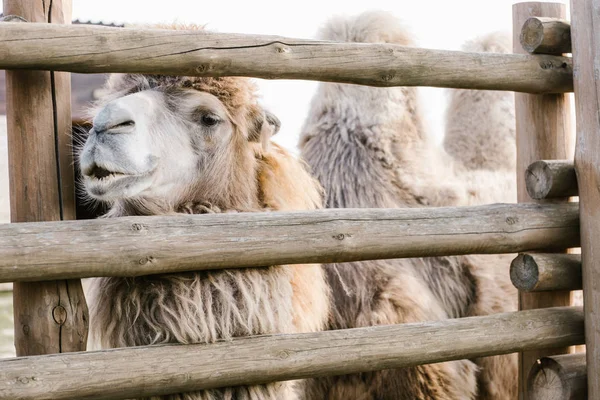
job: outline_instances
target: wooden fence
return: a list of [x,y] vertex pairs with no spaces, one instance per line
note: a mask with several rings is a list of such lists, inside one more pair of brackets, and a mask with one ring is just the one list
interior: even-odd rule
[[[579,398],[587,391],[589,399],[600,399],[600,256],[593,239],[600,237],[598,180],[600,169],[599,78],[595,71],[600,51],[593,28],[600,25],[600,0],[573,1],[571,25],[566,20],[564,5],[545,3],[522,3],[514,5],[515,53],[525,53],[519,42],[532,54],[482,54],[419,49],[393,45],[335,43],[274,37],[163,30],[70,26],[70,1],[4,0],[4,12],[29,21],[0,23],[0,68],[7,68],[7,90],[12,224],[0,225],[0,282],[14,281],[16,358],[0,360],[0,399],[111,399],[392,368],[520,351],[520,399]],[[68,72],[129,72],[186,75],[305,79],[379,86],[429,86],[516,91],[519,202],[540,204],[494,205],[458,208],[336,210],[196,216],[134,217],[86,221],[63,221],[74,218],[73,176],[68,172],[72,156],[64,138],[70,118]],[[511,265],[511,278],[520,291],[520,311],[481,317],[302,334],[252,337],[208,345],[153,346],[86,352],[87,310],[79,278],[98,276],[128,276],[218,268],[239,268],[283,263],[332,262],[408,257],[523,252]],[[573,162],[570,120],[565,93],[574,90],[577,108],[577,145]],[[570,291],[584,287],[585,311],[570,306]],[[564,355],[570,346],[586,343],[588,357]],[[560,254],[565,249],[581,245],[582,255]],[[580,203],[565,203],[565,197],[579,194]],[[546,368],[557,380],[544,380]],[[159,356],[164,360],[159,366],[151,362]],[[205,362],[219,358],[219,365]],[[561,54],[572,50],[573,58]]]

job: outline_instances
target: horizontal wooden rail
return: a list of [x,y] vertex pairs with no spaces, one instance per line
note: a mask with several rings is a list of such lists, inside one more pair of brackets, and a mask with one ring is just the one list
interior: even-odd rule
[[527,381],[529,398],[532,400],[585,400],[588,398],[587,393],[587,380],[586,353],[577,353],[573,354],[569,354],[546,357],[539,360],[533,366]]
[[9,224],[0,225],[0,282],[102,276],[133,276],[198,270],[316,262],[332,262],[447,255],[512,253],[549,248],[566,248],[579,246],[578,203],[556,205],[493,205],[470,207],[394,209],[336,209],[285,213],[277,212],[146,217],[135,217],[74,221]]
[[520,254],[511,262],[510,273],[510,277],[513,284],[516,288],[523,291],[532,292],[556,290],[582,290],[582,277],[581,254]]
[[547,54],[559,55],[565,53],[571,53],[571,42],[570,25],[569,21],[556,18],[532,17],[524,23],[520,36],[520,42],[524,50],[530,53]]
[[225,76],[245,76],[269,79],[301,79],[380,86],[427,86],[472,89],[504,90],[535,93],[572,92],[572,65],[570,59],[562,56],[472,53],[412,48],[388,44],[336,43],[279,37],[220,33],[199,31],[115,28],[84,25],[29,24],[5,22],[0,25],[0,69],[56,70],[83,73],[121,72],[178,75]]
[[0,361],[0,399],[40,400],[61,399],[117,399],[164,394],[235,385],[249,384],[404,367],[460,359],[510,353],[525,349],[535,349],[582,344],[584,339],[583,314],[581,308],[562,307],[431,322],[381,326],[314,333],[243,338],[207,345],[167,345],[17,358]]
[[541,160],[533,163],[528,166],[525,173],[525,180],[527,192],[531,198],[538,200],[549,198],[564,198],[578,195],[578,184],[573,160]]

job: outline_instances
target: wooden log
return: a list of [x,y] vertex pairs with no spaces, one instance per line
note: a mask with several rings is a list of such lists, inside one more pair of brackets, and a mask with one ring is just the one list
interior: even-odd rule
[[49,279],[99,276],[131,276],[199,270],[317,262],[337,262],[376,259],[469,254],[509,253],[539,249],[578,246],[578,204],[558,205],[493,205],[470,207],[411,209],[337,209],[284,213],[278,212],[147,217],[133,217],[53,223],[13,224],[0,225],[0,281]]
[[523,49],[529,53],[546,54],[560,55],[566,53],[571,53],[571,41],[570,24],[568,21],[556,18],[533,17],[526,20],[524,24],[519,38]]
[[511,262],[510,273],[511,280],[514,286],[520,290],[530,292],[557,290],[582,290],[581,257],[579,254],[520,254]]
[[[568,96],[559,94],[549,95],[515,94],[517,150],[517,196],[519,202],[532,202],[526,190],[525,177],[525,169],[536,160],[570,159],[573,157],[573,137],[570,127],[571,122]],[[529,17],[545,17],[566,19],[566,8],[564,4],[556,3],[529,2],[513,4],[513,52],[518,53],[525,53],[518,42],[522,26]],[[567,306],[571,304],[571,295],[569,291],[535,292],[527,292],[519,291],[519,310],[558,306]],[[520,374],[519,379],[519,400],[527,400],[526,383],[528,374],[533,364],[541,357],[569,352],[567,348],[548,351],[528,351],[520,354],[519,359]],[[539,200],[543,202],[548,200]]]
[[587,400],[587,379],[586,356],[585,352],[549,357],[545,357],[538,361],[533,367],[529,375],[528,382],[528,391],[531,400]]
[[41,400],[74,399],[118,399],[175,393],[210,388],[351,373],[403,367],[467,358],[472,358],[509,353],[528,348],[540,348],[571,345],[583,342],[583,313],[580,307],[535,310],[430,322],[405,324],[287,335],[274,335],[244,338],[212,344],[146,346],[66,355],[55,355],[19,358],[0,361],[0,399]]
[[571,12],[573,47],[573,58],[578,70],[575,81],[575,102],[577,130],[577,145],[575,155],[575,165],[579,187],[579,198],[581,206],[581,229],[582,241],[581,245],[583,284],[583,294],[585,307],[586,329],[586,345],[588,380],[588,399],[600,399],[600,315],[600,252],[598,238],[600,238],[600,193],[598,189],[598,177],[600,173],[600,123],[598,119],[600,95],[600,78],[598,74],[598,65],[600,65],[600,44],[598,40],[598,28],[600,24],[600,16],[597,11],[600,7],[600,1],[596,0],[571,1]]
[[573,161],[567,160],[541,160],[533,163],[526,168],[525,175],[526,189],[529,196],[533,199],[540,200],[548,198],[565,198],[578,195],[577,180]]
[[304,79],[378,86],[426,86],[474,89],[505,90],[538,93],[563,92],[572,91],[571,58],[556,56],[539,56],[509,54],[471,53],[413,48],[390,44],[336,43],[279,37],[218,33],[200,31],[112,28],[87,25],[65,26],[51,26],[36,24],[5,23],[0,26],[0,69],[41,69],[88,73],[125,72],[177,75],[226,76],[245,76],[269,79]]
[[[63,219],[74,219],[74,184],[72,164],[72,147],[70,143],[70,73],[37,71],[6,71],[9,172],[12,222],[37,221],[55,221]],[[15,344],[17,355],[29,355],[86,350],[88,312],[80,280],[63,280],[55,282],[16,283],[13,287],[15,332]],[[50,2],[30,0],[4,0],[4,13],[23,17],[28,21],[71,23],[71,0],[54,0]],[[28,25],[28,23],[5,23],[12,25]],[[43,269],[43,263],[35,268]]]

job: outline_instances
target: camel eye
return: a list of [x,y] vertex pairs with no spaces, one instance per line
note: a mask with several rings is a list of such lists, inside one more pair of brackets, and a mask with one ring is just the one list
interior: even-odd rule
[[201,123],[205,126],[212,127],[218,124],[221,120],[219,117],[214,114],[206,113],[201,116]]

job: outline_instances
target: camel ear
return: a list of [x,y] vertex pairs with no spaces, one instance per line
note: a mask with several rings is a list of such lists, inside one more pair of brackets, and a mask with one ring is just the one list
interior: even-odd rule
[[263,148],[267,146],[270,138],[278,132],[280,128],[280,121],[275,115],[268,111],[261,110],[250,114],[252,120],[249,125],[248,140],[252,142],[259,142],[263,144]]

